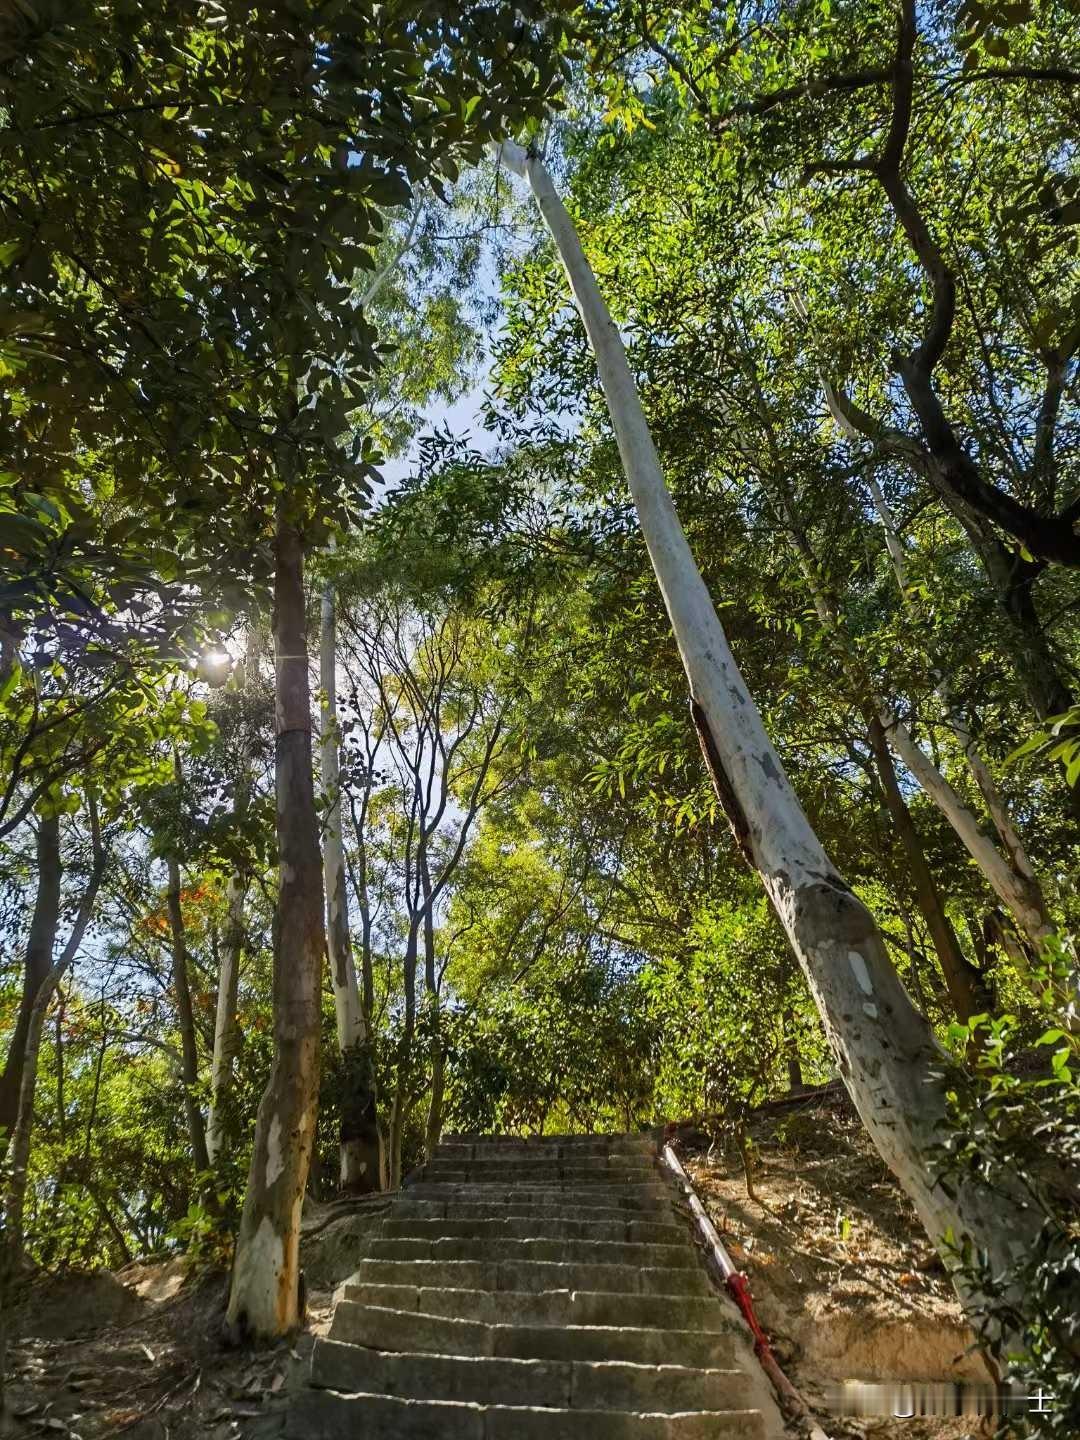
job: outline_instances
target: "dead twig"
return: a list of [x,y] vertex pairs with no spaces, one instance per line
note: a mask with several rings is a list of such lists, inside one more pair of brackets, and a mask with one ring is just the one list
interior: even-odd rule
[[190,1403],[200,1386],[201,1382],[201,1367],[194,1372],[194,1377],[190,1374],[186,1375],[179,1383],[168,1390],[148,1409],[137,1415],[113,1432],[118,1435],[126,1432],[144,1420],[151,1417],[157,1413],[180,1391],[194,1379],[190,1394],[185,1403]]

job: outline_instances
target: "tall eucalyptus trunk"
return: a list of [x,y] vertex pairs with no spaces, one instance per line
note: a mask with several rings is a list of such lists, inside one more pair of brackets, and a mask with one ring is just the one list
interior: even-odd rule
[[312,766],[312,736],[305,613],[303,540],[282,499],[276,523],[273,631],[275,650],[275,777],[279,883],[274,940],[274,1056],[269,1080],[259,1106],[245,1202],[236,1246],[226,1321],[232,1336],[274,1339],[293,1330],[300,1322],[299,1253],[301,1211],[314,1142],[318,1092],[321,977],[325,947],[322,876]]
[[361,999],[351,941],[343,845],[337,692],[336,603],[332,581],[324,587],[321,603],[320,674],[322,695],[320,752],[322,785],[327,801],[323,837],[323,858],[329,966],[334,995],[337,1041],[342,1062],[344,1089],[341,1111],[340,1183],[343,1188],[364,1193],[380,1188],[380,1144],[374,1077],[367,1018]]
[[571,220],[540,160],[509,143],[500,149],[509,166],[527,180],[565,268],[594,353],[628,484],[688,679],[693,713],[713,778],[740,848],[758,873],[802,967],[847,1088],[877,1148],[911,1198],[932,1240],[950,1261],[952,1241],[967,1238],[986,1251],[997,1274],[1027,1251],[1036,1226],[1020,1203],[970,1178],[947,1190],[934,1183],[930,1159],[946,1109],[948,1059],[899,981],[873,917],[834,868],[802,810],[741,674],[680,523],[662,471],[618,329],[606,307]]

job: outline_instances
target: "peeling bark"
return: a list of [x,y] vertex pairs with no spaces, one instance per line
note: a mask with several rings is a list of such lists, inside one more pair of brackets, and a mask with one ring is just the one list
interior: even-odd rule
[[299,1252],[301,1208],[313,1149],[318,1094],[320,991],[325,944],[322,877],[314,793],[302,539],[281,501],[275,533],[274,628],[276,692],[276,754],[275,775],[279,878],[274,951],[274,1057],[270,1078],[258,1110],[251,1164],[231,1279],[226,1325],[232,1338],[273,1339],[291,1332],[300,1323]]

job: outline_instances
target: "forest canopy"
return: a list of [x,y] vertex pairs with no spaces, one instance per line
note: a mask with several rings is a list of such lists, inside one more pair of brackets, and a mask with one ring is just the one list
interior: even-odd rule
[[451,1130],[510,1135],[631,1130],[688,1119],[740,1145],[753,1107],[838,1078],[942,1254],[983,1337],[1064,1399],[1080,1406],[1075,1311],[1080,1180],[1077,827],[1080,822],[1080,14],[1074,0],[949,5],[911,0],[452,3],[15,0],[0,17],[0,1278],[178,1250],[232,1264],[228,1322],[234,1337],[282,1335],[297,1323],[299,1199],[397,1188]]

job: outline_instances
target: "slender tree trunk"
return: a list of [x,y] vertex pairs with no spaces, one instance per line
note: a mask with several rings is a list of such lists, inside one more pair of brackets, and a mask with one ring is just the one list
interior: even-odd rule
[[391,1106],[388,1141],[387,1186],[391,1191],[399,1189],[402,1181],[404,1128],[408,1110],[408,1099],[406,1082],[403,1076],[399,1074]]
[[227,1131],[228,1096],[240,1040],[237,1019],[240,970],[243,951],[245,902],[247,890],[246,877],[238,871],[229,876],[226,895],[227,915],[221,950],[211,1073],[211,1099],[206,1134],[206,1146],[210,1166],[216,1166],[228,1150],[232,1138]]
[[425,1151],[428,1161],[433,1158],[441,1140],[445,1102],[446,1058],[441,1033],[437,1027],[435,1047],[433,1052],[431,1090],[426,1124]]
[[66,1148],[67,1127],[64,1050],[63,1041],[63,1026],[66,996],[61,988],[54,1018],[54,1047],[56,1078],[56,1113],[58,1138],[62,1148]]
[[18,653],[18,637],[7,627],[11,623],[10,612],[0,612],[0,681],[6,680],[13,666]]
[[[237,1019],[240,974],[245,933],[244,914],[250,876],[244,864],[239,864],[227,881],[226,900],[227,915],[220,955],[211,1074],[211,1095],[207,1128],[207,1149],[211,1164],[216,1165],[236,1140],[230,1129],[229,1098],[234,1066],[240,1047],[240,1036]],[[249,807],[252,784],[249,744],[245,744],[241,773],[235,780],[233,819],[238,827],[243,820]],[[254,618],[249,618],[245,660],[239,683],[242,692],[253,690],[258,671],[259,648],[257,627]]]
[[[31,1151],[40,1048],[49,1005],[60,982],[76,957],[92,915],[107,858],[101,841],[95,801],[91,795],[88,799],[93,849],[92,869],[64,949],[39,984],[32,1006],[27,1027],[18,1111],[10,1142],[10,1169],[5,1200],[4,1245],[9,1273],[21,1262],[24,1241],[23,1220]],[[5,1260],[0,1257],[0,1270],[5,1269]]]
[[[1060,668],[1034,602],[1034,583],[1045,567],[1044,562],[1029,560],[1005,547],[990,523],[949,486],[942,476],[938,462],[919,443],[901,432],[882,430],[822,375],[825,396],[831,413],[842,431],[851,438],[867,438],[884,445],[930,480],[943,502],[965,532],[981,564],[1005,620],[1000,639],[1033,712],[1042,722],[1069,709],[1073,702],[1072,692],[1061,677]],[[1069,804],[1073,815],[1080,819],[1080,776],[1069,788]],[[886,537],[894,563],[903,551]]]
[[[1034,593],[1035,583],[1045,567],[1039,562],[1027,560],[1007,549],[983,518],[975,514],[959,499],[951,501],[943,497],[965,531],[982,565],[1005,621],[1002,631],[1002,645],[1009,657],[1029,706],[1040,721],[1044,722],[1069,710],[1074,703],[1074,695],[1062,676],[1059,663],[1036,606]],[[1069,807],[1075,818],[1080,818],[1080,781],[1079,777],[1069,788]]]
[[336,696],[337,661],[335,595],[332,582],[324,587],[321,605],[320,667],[323,696],[321,718],[321,781],[328,802],[323,835],[323,867],[326,898],[328,956],[335,1003],[337,1040],[343,1066],[344,1090],[341,1113],[340,1182],[342,1188],[364,1193],[378,1189],[380,1176],[380,1147],[374,1079],[367,1022],[360,996],[351,941],[342,833],[339,742]]
[[249,1178],[231,1280],[227,1324],[232,1337],[276,1338],[292,1331],[300,1321],[299,1252],[301,1210],[314,1141],[318,1091],[321,976],[325,947],[322,877],[314,793],[302,540],[280,501],[275,537],[274,628],[276,689],[276,787],[279,881],[274,950],[274,1057],[270,1078],[259,1106]]
[[990,1012],[993,1008],[992,998],[986,990],[981,977],[964,955],[953,927],[947,916],[912,817],[903,798],[881,724],[876,717],[870,717],[868,729],[882,790],[896,831],[906,855],[918,903],[932,940],[956,1017],[964,1024],[974,1015]]
[[[941,701],[945,719],[960,745],[972,775],[981,793],[1010,865],[1025,881],[1037,884],[1034,868],[1010,816],[1007,804],[987,763],[977,745],[969,726],[953,703],[946,678],[941,675],[935,688]],[[905,605],[909,605],[907,559],[893,513],[874,475],[870,472],[865,480],[881,524],[895,577]]]
[[9,1045],[4,1069],[0,1079],[0,1160],[5,1153],[17,1119],[28,1032],[35,999],[42,983],[51,970],[59,920],[62,873],[60,853],[60,828],[58,815],[39,816],[36,840],[37,890],[25,955],[22,993],[14,1030]]
[[927,795],[940,809],[1000,900],[1012,914],[1023,932],[1038,949],[1054,932],[1038,882],[1016,872],[982,829],[976,817],[900,720],[884,705],[878,713],[892,747]]
[[98,1186],[84,1178],[82,1183],[90,1195],[101,1218],[111,1233],[120,1255],[121,1264],[131,1263],[133,1257],[124,1232],[109,1208]]
[[1047,978],[1035,965],[1031,948],[1017,932],[1006,914],[998,907],[986,913],[985,937],[1007,955],[1018,975],[1040,1002],[1053,1010],[1063,1026],[1075,1034],[1080,1030],[1080,1020],[1074,1004],[1070,1005],[1070,993],[1059,981]]
[[404,1132],[411,1109],[411,1083],[416,1021],[416,987],[420,916],[415,914],[411,920],[405,951],[403,970],[404,980],[404,1021],[398,1049],[398,1067],[389,1128],[389,1189],[399,1189],[402,1181]]
[[433,1157],[441,1138],[445,1097],[445,1052],[441,1024],[440,1000],[435,949],[435,932],[431,875],[425,845],[420,857],[422,896],[424,912],[425,987],[428,1003],[433,1012],[432,1067],[431,1087],[425,1131],[425,1156],[430,1161]]
[[199,1059],[191,993],[186,934],[181,903],[181,879],[179,863],[174,854],[167,857],[168,884],[167,902],[172,948],[173,980],[181,1040],[182,1070],[185,1111],[194,1168],[197,1176],[204,1177],[210,1168],[203,1117],[198,1101]]
[[929,1158],[946,1112],[947,1060],[927,1023],[913,1007],[892,966],[873,918],[833,867],[800,806],[736,664],[667,489],[618,330],[606,308],[571,221],[541,163],[516,146],[501,147],[510,167],[527,179],[566,268],[597,362],[622,462],[688,678],[694,713],[718,790],[741,848],[757,869],[803,969],[847,1087],[876,1146],[912,1200],[932,1240],[949,1257],[950,1238],[968,1238],[987,1252],[996,1273],[1012,1265],[1027,1249],[1036,1227],[1020,1204],[971,1178],[947,1192],[933,1182]]
[[[805,1089],[798,1040],[798,1034],[794,1008],[790,1007],[783,1010],[781,1014],[782,1036],[782,1047],[788,1073],[789,1091],[793,1094],[801,1093]],[[780,964],[780,970],[783,987],[787,987],[791,980],[798,962],[788,946]]]
[[852,676],[861,699],[872,702],[879,723],[892,746],[921,787],[942,812],[1000,900],[1014,916],[1021,929],[1037,948],[1053,933],[1042,892],[1035,878],[1018,872],[986,834],[954,788],[885,701],[873,694],[870,682],[841,625],[836,604],[825,591],[811,545],[799,521],[787,479],[779,474],[771,477],[788,537],[799,561],[822,625],[831,633],[839,645],[846,668]]

